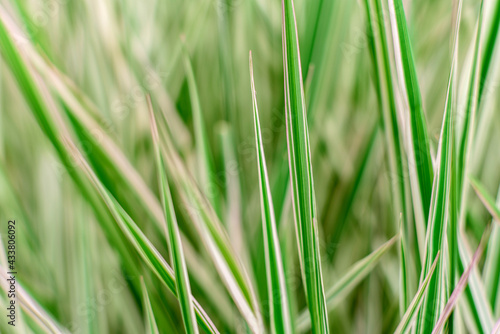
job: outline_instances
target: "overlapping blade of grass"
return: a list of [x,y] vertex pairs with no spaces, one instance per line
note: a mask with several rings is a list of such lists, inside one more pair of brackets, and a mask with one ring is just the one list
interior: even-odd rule
[[[252,332],[257,333],[261,331],[262,322],[260,312],[256,303],[256,299],[247,274],[238,258],[236,258],[225,233],[222,229],[221,223],[207,201],[186,174],[182,175],[177,174],[182,172],[179,168],[180,161],[175,158],[167,164],[175,167],[171,170],[175,176],[174,180],[180,190],[180,196],[211,258],[217,270],[233,300],[243,316],[246,320]],[[165,155],[174,158],[171,151]]]
[[[160,232],[163,218],[161,207],[151,191],[120,149],[106,133],[103,127],[86,113],[96,113],[92,108],[81,105],[76,96],[65,85],[64,78],[55,70],[41,64],[58,92],[65,103],[70,107],[66,109],[71,119],[73,127],[80,137],[82,142],[86,143],[95,157],[91,160],[99,170],[105,169],[111,171],[111,175],[106,175],[127,188],[127,193],[132,195],[146,212]],[[211,301],[217,308],[228,302],[221,302],[221,299],[226,299],[225,295],[217,294],[218,290],[213,290],[213,280],[211,276],[203,275],[193,275],[197,282],[207,295],[212,296]],[[209,272],[206,264],[197,260],[194,249],[187,238],[183,238],[183,244],[187,251],[186,258],[191,270],[196,270],[205,273]],[[78,97],[82,92],[77,92]]]
[[144,279],[141,275],[141,284],[143,296],[143,304],[145,316],[146,320],[147,318],[146,327],[146,333],[149,334],[159,334],[159,331],[156,322],[155,317],[150,301],[146,286],[144,282]]
[[[224,272],[224,282],[227,286],[236,282],[237,286],[227,287],[240,310],[244,310],[248,321],[255,324],[260,323],[260,313],[248,277],[231,247],[224,230],[213,208],[191,178],[185,166],[171,145],[166,157],[172,166],[177,166],[171,170],[175,182],[181,190],[182,196],[186,207],[190,213],[196,210],[195,219],[197,228],[201,238],[207,240],[206,245],[214,252],[210,252],[219,270]],[[117,147],[96,122],[92,121],[80,107],[76,109],[67,111],[73,112],[73,121],[79,124],[81,133],[86,134],[85,138],[106,162],[106,166],[113,170],[113,175],[118,176],[126,186],[130,187],[131,192],[144,207],[155,223],[160,224],[161,219],[161,210],[152,194],[138,174]],[[88,129],[98,129],[100,142],[96,142]],[[204,233],[207,227],[210,233]],[[197,261],[187,258],[192,263]],[[164,137],[168,142],[171,138]],[[101,159],[95,161],[100,164]],[[194,251],[187,253],[194,255]],[[199,283],[204,286],[203,280]],[[230,273],[226,272],[229,267]],[[259,328],[256,324],[254,329]],[[244,299],[239,297],[243,295]],[[256,315],[252,315],[254,311]]]
[[173,146],[170,136],[163,131],[162,146],[166,163],[169,167],[181,199],[187,211],[215,266],[233,300],[253,332],[260,332],[262,324],[261,315],[253,289],[247,274],[239,258],[235,256],[235,253],[231,246],[225,231],[214,210],[194,182]]
[[[465,286],[465,301],[468,305],[469,312],[473,321],[473,326],[482,333],[490,333],[493,327],[494,321],[491,308],[488,302],[488,299],[485,293],[485,289],[477,268],[473,267],[468,279],[468,285]],[[465,273],[471,262],[472,253],[469,246],[465,235],[461,232],[458,239],[458,250],[459,256],[458,267],[459,273]],[[483,235],[481,242],[486,242],[489,238],[489,228],[487,228]]]
[[305,285],[306,294],[311,320],[313,333],[329,333],[328,321],[323,283],[319,246],[318,225],[316,217],[316,208],[309,142],[309,135],[307,125],[303,84],[300,61],[300,56],[294,6],[292,0],[282,0],[282,40],[285,89],[286,128],[287,134],[289,165],[292,188],[292,193],[300,262]]
[[[462,275],[455,288],[453,292],[450,296],[431,334],[439,334],[443,329],[445,325],[446,321],[452,312],[457,302],[460,295],[464,290],[467,284],[469,277],[480,258],[484,249],[486,237],[483,235],[483,237],[478,248],[475,253],[469,265],[465,271]],[[490,233],[485,232],[486,236]]]
[[[458,40],[458,28],[460,23],[462,2],[460,0],[458,7],[453,51],[452,62],[448,83],[447,93],[437,156],[438,166],[437,172],[432,189],[432,195],[426,242],[426,251],[423,271],[423,275],[427,275],[430,269],[431,263],[440,251],[443,252],[446,245],[447,233],[447,227],[449,220],[448,209],[449,211],[451,174],[452,156],[452,142],[454,139],[453,115],[454,107],[453,99],[454,95],[454,79],[456,71]],[[434,326],[443,307],[442,303],[443,297],[447,294],[445,288],[447,283],[445,279],[445,273],[446,269],[443,260],[439,260],[437,268],[437,275],[432,277],[429,284],[429,288],[424,298],[423,305],[418,315],[417,324],[417,333],[429,333]]]
[[[396,242],[400,236],[395,236],[386,242],[366,257],[353,264],[339,280],[331,287],[326,291],[326,301],[329,312],[340,302],[342,301],[343,297],[355,288],[367,275],[371,273],[383,255],[387,253]],[[298,332],[304,332],[311,328],[311,320],[310,315],[307,310],[301,312],[296,321],[296,328]]]
[[[153,194],[121,151],[108,136],[103,128],[87,114],[87,111],[64,85],[64,81],[54,72],[46,69],[52,81],[56,82],[56,88],[65,102],[72,107],[66,109],[72,121],[75,130],[87,145],[91,145],[91,151],[99,157],[92,160],[99,169],[108,169],[112,171],[112,177],[118,179],[117,183],[126,186],[129,194],[133,195],[146,211],[156,225],[161,226],[162,217],[161,208]],[[48,136],[61,154],[61,158],[72,178],[78,176],[77,171],[74,167],[74,161],[70,160],[71,154],[68,154],[57,136]],[[225,256],[232,264],[233,270],[241,272],[241,268],[233,264],[238,262],[231,251],[225,251]],[[206,284],[207,277],[194,276],[205,290],[210,288],[210,284]],[[187,260],[200,266],[205,266],[205,263],[193,259],[194,250],[187,253],[191,256]],[[221,227],[216,227],[211,230],[218,235],[219,240],[227,240],[219,235],[223,233]],[[236,274],[239,282],[248,288],[244,274]],[[44,122],[53,120],[47,110],[41,116]],[[99,202],[92,198],[92,205],[99,208]],[[217,219],[212,218],[207,221],[211,224],[215,221],[220,225]],[[189,183],[190,189],[195,188],[193,180]],[[87,189],[81,193],[92,194],[91,190]],[[205,213],[208,209],[204,203],[202,207]],[[124,260],[126,266],[134,261]],[[217,308],[218,300],[212,300]],[[190,246],[189,242],[185,243],[185,247]],[[78,179],[78,184],[82,183],[82,179]],[[214,295],[209,291],[206,295]],[[225,298],[224,294],[217,298]],[[198,198],[204,197],[198,193]],[[244,292],[251,290],[243,288]],[[184,173],[182,177],[189,177]],[[98,221],[107,221],[102,218]],[[102,210],[97,212],[102,215]],[[126,249],[119,252],[122,254]],[[201,270],[207,273],[208,270]]]
[[[389,170],[395,210],[395,217],[400,214],[402,219],[401,229],[402,229],[401,243],[406,245],[407,251],[402,253],[401,262],[405,264],[402,273],[402,286],[400,307],[404,310],[408,305],[413,285],[418,280],[411,270],[413,266],[417,274],[420,270],[420,255],[423,251],[423,242],[425,231],[424,217],[419,217],[417,212],[414,226],[412,223],[410,206],[411,200],[406,170],[404,166],[405,155],[403,151],[402,135],[400,129],[396,105],[395,87],[391,71],[391,63],[381,0],[365,0],[365,4],[370,34],[369,43],[374,71],[375,83],[380,110],[382,115],[389,158]],[[414,249],[418,250],[414,253],[410,251]],[[409,236],[413,234],[413,239]]]
[[405,94],[404,98],[409,109],[409,115],[403,116],[409,120],[409,133],[404,134],[410,143],[408,146],[409,153],[410,169],[410,175],[416,174],[416,182],[411,179],[412,190],[413,195],[419,198],[414,200],[414,210],[422,210],[424,220],[429,216],[431,201],[433,178],[433,169],[429,144],[429,139],[421,95],[416,72],[416,67],[410,40],[403,4],[401,0],[389,0],[389,9],[392,27],[393,42],[399,80]]
[[4,11],[0,7],[0,50],[7,64],[15,74],[15,78],[26,101],[43,131],[55,148],[57,155],[61,161],[79,190],[83,198],[87,200],[93,209],[109,241],[119,252],[122,258],[122,265],[129,274],[133,274],[137,271],[136,264],[136,260],[125,245],[123,238],[118,229],[112,223],[102,204],[99,201],[95,194],[76,167],[71,155],[66,149],[62,140],[63,136],[68,137],[67,130],[56,113],[54,113],[54,101],[50,99],[50,96],[44,88],[39,82],[35,80],[35,76],[21,55],[18,49],[19,44],[16,44],[11,37],[12,31],[6,28],[7,17]]
[[259,184],[261,199],[262,223],[265,253],[268,292],[272,333],[292,333],[292,324],[290,315],[288,294],[282,260],[280,243],[275,218],[271,193],[268,178],[260,125],[253,71],[252,57],[250,52],[249,58],[254,120],[256,144],[258,169],[259,171]]
[[500,222],[500,207],[496,205],[494,200],[484,187],[478,180],[473,177],[470,177],[470,182],[475,191],[477,195],[480,199],[485,207],[494,218],[496,222]]
[[[83,169],[99,193],[119,227],[141,257],[165,286],[177,297],[175,274],[172,269],[154,246],[120,205],[103,185],[89,165],[75,148],[68,142],[68,149],[72,151],[74,156],[80,160]],[[211,320],[200,305],[193,299],[195,307],[197,320],[201,328],[207,333],[218,333],[217,329]]]
[[191,293],[191,289],[185,261],[181,238],[172,200],[165,168],[162,155],[159,146],[159,136],[153,111],[150,98],[148,96],[148,105],[150,110],[151,124],[151,128],[159,178],[161,198],[164,211],[165,222],[164,223],[165,232],[168,239],[169,252],[171,257],[171,261],[175,274],[176,290],[179,301],[185,329],[188,334],[198,333],[195,317]]
[[412,320],[415,315],[419,310],[422,304],[422,301],[425,294],[431,278],[436,268],[440,253],[438,251],[438,254],[434,260],[432,265],[427,275],[422,282],[420,286],[408,307],[394,333],[395,334],[401,334],[406,333]]
[[[492,233],[487,247],[485,265],[483,271],[483,279],[485,283],[486,293],[492,309],[495,316],[500,317],[500,288],[499,284],[500,280],[500,221],[494,220],[492,228]],[[500,189],[499,189],[496,203],[497,207],[500,207]]]

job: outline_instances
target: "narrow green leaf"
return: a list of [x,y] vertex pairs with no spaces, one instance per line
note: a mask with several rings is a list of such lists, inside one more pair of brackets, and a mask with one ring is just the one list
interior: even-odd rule
[[409,111],[409,116],[410,130],[409,134],[411,143],[409,146],[411,159],[410,168],[416,168],[418,189],[415,193],[420,195],[420,199],[424,218],[429,217],[432,190],[433,174],[433,170],[429,144],[429,139],[421,95],[416,72],[416,67],[412,49],[402,0],[389,0],[389,11],[392,19],[391,23],[396,24],[396,27],[392,29],[396,61],[399,76],[401,77],[400,84],[404,85],[405,97]]
[[249,57],[254,120],[258,168],[259,172],[259,184],[261,199],[262,225],[265,253],[268,293],[272,333],[292,333],[292,326],[289,307],[289,301],[282,261],[281,250],[276,223],[272,199],[267,172],[266,163],[260,125],[253,71],[251,51]]
[[[432,194],[430,212],[428,224],[426,251],[423,273],[425,276],[429,272],[431,264],[439,251],[444,253],[447,239],[447,227],[449,220],[447,212],[450,204],[450,194],[452,147],[452,142],[454,139],[453,115],[454,79],[456,73],[458,38],[458,31],[461,15],[462,1],[459,1],[457,15],[453,47],[452,63],[448,83],[447,93],[437,156],[438,168],[432,189]],[[443,307],[443,298],[448,293],[445,289],[447,283],[444,272],[447,271],[443,260],[438,260],[437,275],[432,277],[429,284],[429,288],[424,298],[423,305],[419,312],[417,322],[417,333],[429,333],[434,327],[440,313]]]
[[176,289],[177,295],[180,303],[182,316],[184,323],[185,329],[188,334],[198,334],[198,329],[196,323],[192,300],[190,284],[185,261],[179,229],[175,213],[167,178],[165,167],[158,142],[159,137],[150,97],[148,95],[148,104],[150,112],[151,122],[151,128],[160,183],[160,190],[164,214],[164,226],[166,235],[168,239],[169,252],[171,256],[171,262],[175,273]]
[[300,56],[294,6],[292,0],[282,0],[282,27],[283,61],[285,81],[285,102],[289,164],[297,236],[299,247],[299,256],[303,275],[308,306],[312,321],[312,333],[329,333],[328,321],[320,258],[318,230],[318,223],[316,217],[316,209],[309,140],[302,75],[300,61]]
[[149,334],[159,334],[159,331],[156,322],[154,314],[150,301],[146,286],[144,282],[144,278],[141,276],[140,281],[141,279],[141,284],[143,295],[143,305],[145,314],[145,318],[147,319],[146,333]]
[[[389,172],[394,204],[394,218],[401,216],[401,243],[405,245],[407,249],[401,255],[405,265],[401,272],[402,290],[400,294],[400,310],[403,311],[408,306],[409,298],[417,281],[416,273],[421,272],[421,257],[423,253],[423,249],[426,221],[427,217],[423,217],[421,210],[415,210],[415,221],[413,225],[412,213],[410,207],[412,199],[408,177],[408,171],[405,165],[406,155],[403,150],[402,133],[397,111],[396,90],[391,69],[390,53],[381,0],[365,0],[365,4],[370,32],[369,44],[373,65],[378,99],[383,121],[389,159]],[[415,197],[418,203],[422,202]],[[416,252],[412,252],[415,248]]]

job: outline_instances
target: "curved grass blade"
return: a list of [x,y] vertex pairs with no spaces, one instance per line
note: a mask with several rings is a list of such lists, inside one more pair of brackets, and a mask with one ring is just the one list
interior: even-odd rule
[[[327,290],[326,295],[326,301],[329,311],[342,300],[342,298],[356,287],[374,268],[378,263],[382,256],[387,253],[390,248],[395,244],[399,237],[400,236],[396,235],[367,256],[354,264],[351,267],[332,287]],[[305,332],[311,327],[311,319],[307,310],[300,313],[300,314],[296,321],[296,328],[298,332]]]
[[169,251],[173,268],[175,273],[176,290],[180,305],[182,316],[184,323],[185,329],[188,334],[198,334],[198,328],[196,323],[192,300],[191,291],[181,239],[167,178],[165,167],[159,146],[159,136],[150,99],[148,95],[148,105],[150,110],[151,124],[151,128],[158,171],[160,183],[160,190],[164,214],[164,226],[168,241]]
[[427,290],[427,287],[434,272],[436,268],[440,253],[439,252],[433,262],[427,275],[420,285],[420,286],[417,292],[409,305],[400,322],[394,333],[395,334],[401,334],[406,333],[409,328],[409,325],[416,313],[420,309],[423,298]]
[[283,61],[285,81],[285,100],[286,122],[289,164],[294,212],[300,261],[305,287],[307,302],[311,318],[313,333],[329,333],[328,321],[320,258],[318,228],[311,160],[303,84],[300,61],[300,56],[294,6],[292,0],[282,0],[282,27]]
[[145,315],[146,320],[147,318],[147,322],[146,333],[149,334],[159,334],[159,331],[156,322],[154,314],[150,301],[146,286],[143,278],[141,275],[140,281],[141,279],[141,284],[143,295],[143,304]]
[[253,71],[252,57],[250,52],[249,60],[250,64],[250,70],[254,120],[258,167],[259,173],[259,184],[261,199],[262,225],[264,242],[266,266],[271,325],[272,333],[292,333],[292,326],[289,307],[289,301],[282,261],[281,250],[275,218],[267,171],[259,119]]

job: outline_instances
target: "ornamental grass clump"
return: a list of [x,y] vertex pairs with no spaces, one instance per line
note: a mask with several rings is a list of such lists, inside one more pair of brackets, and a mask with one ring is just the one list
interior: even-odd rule
[[260,1],[220,0],[171,1],[91,0],[85,2],[5,0],[0,5],[0,201],[2,227],[0,231],[1,333],[456,333],[500,333],[500,176],[499,62],[500,0],[438,2],[390,0],[337,1],[305,0]]

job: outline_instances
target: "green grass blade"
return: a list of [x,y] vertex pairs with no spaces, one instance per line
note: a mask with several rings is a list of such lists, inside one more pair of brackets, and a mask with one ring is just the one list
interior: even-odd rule
[[257,159],[259,174],[259,182],[261,197],[262,225],[264,240],[266,266],[268,290],[271,324],[272,333],[292,333],[292,327],[289,306],[289,301],[282,261],[281,250],[275,218],[271,193],[268,178],[258,111],[256,93],[253,72],[251,52],[249,57],[252,95],[254,115],[255,132],[257,155]]
[[196,322],[191,293],[191,289],[184,256],[180,234],[169,187],[165,167],[159,146],[159,137],[157,128],[150,99],[148,98],[148,103],[150,110],[152,134],[154,144],[157,166],[159,177],[161,197],[164,211],[165,223],[165,230],[168,240],[169,252],[171,256],[172,267],[175,273],[176,287],[177,295],[180,303],[182,316],[184,323],[185,329],[188,334],[198,334],[198,329]]
[[323,283],[319,245],[318,226],[312,173],[311,158],[303,84],[300,61],[300,56],[293,0],[282,0],[282,25],[283,61],[285,80],[285,95],[287,134],[289,163],[293,202],[300,260],[305,286],[307,301],[311,317],[313,333],[329,333],[328,321]]
[[145,314],[145,318],[147,319],[146,329],[146,333],[149,334],[159,334],[159,331],[156,322],[154,314],[149,297],[146,286],[144,282],[144,279],[141,275],[141,284],[143,296],[143,305]]
[[[415,224],[413,224],[410,207],[412,199],[410,192],[410,186],[407,176],[408,172],[404,165],[407,158],[403,150],[402,134],[396,106],[395,86],[391,71],[390,53],[381,0],[365,0],[369,29],[372,38],[369,38],[371,54],[376,82],[377,94],[383,121],[387,147],[388,147],[390,180],[394,195],[393,199],[395,203],[395,217],[401,215],[402,221],[401,228],[402,232],[401,243],[406,245],[407,249],[402,255],[401,261],[405,263],[402,273],[403,289],[400,294],[400,309],[405,309],[408,305],[412,290],[417,281],[416,273],[421,271],[420,259],[423,253],[423,248],[426,219],[419,210],[415,210]],[[412,267],[416,268],[412,275]],[[412,252],[415,248],[416,252]]]
[[[458,8],[451,69],[448,82],[448,86],[437,157],[438,165],[438,169],[433,185],[430,211],[427,234],[426,254],[423,272],[424,276],[429,272],[431,264],[439,251],[443,252],[446,244],[448,217],[447,212],[449,208],[450,197],[452,140],[454,140],[453,113],[454,80],[456,68],[458,39],[458,28],[460,20],[462,3],[460,0]],[[432,277],[425,297],[417,319],[417,333],[429,333],[434,326],[442,309],[442,299],[446,294],[445,288],[447,284],[444,273],[446,268],[443,260],[438,260],[437,275]]]
[[420,286],[408,307],[405,312],[399,324],[394,333],[395,334],[401,334],[406,333],[413,318],[420,308],[421,307],[423,298],[426,292],[431,278],[436,268],[439,256],[439,251],[438,254],[434,260],[430,269],[427,275],[420,285]]
[[[342,298],[356,287],[367,275],[371,273],[383,255],[387,253],[396,242],[400,236],[396,236],[386,242],[366,257],[353,264],[341,278],[330,288],[326,291],[326,300],[329,311],[342,300]],[[296,328],[298,332],[303,332],[308,330],[311,326],[311,319],[307,310],[300,313],[300,314],[296,321]]]
[[433,176],[433,170],[429,144],[429,139],[421,95],[416,72],[416,66],[410,40],[403,4],[401,0],[389,0],[389,9],[392,23],[397,24],[392,30],[395,48],[396,63],[399,64],[398,69],[401,80],[400,84],[404,85],[405,97],[409,109],[410,135],[411,146],[409,145],[410,153],[410,167],[416,169],[418,187],[418,191],[414,192],[420,195],[421,204],[424,218],[429,217],[432,190]]

